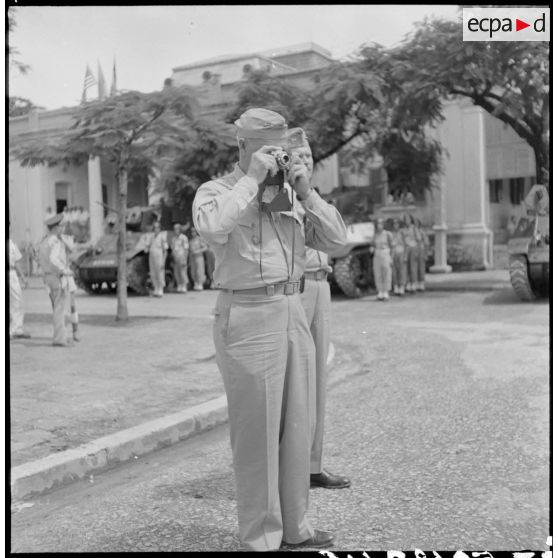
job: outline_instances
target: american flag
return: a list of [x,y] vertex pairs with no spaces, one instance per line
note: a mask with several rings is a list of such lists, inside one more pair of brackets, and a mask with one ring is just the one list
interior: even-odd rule
[[86,95],[87,89],[94,85],[96,83],[97,83],[93,75],[89,66],[90,65],[87,65],[85,74],[83,90],[82,97],[82,103],[86,101]]

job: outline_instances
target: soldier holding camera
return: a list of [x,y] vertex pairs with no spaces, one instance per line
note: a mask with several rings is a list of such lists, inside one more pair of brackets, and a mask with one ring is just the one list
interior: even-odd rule
[[305,244],[326,252],[345,244],[346,229],[339,213],[310,188],[308,173],[303,163],[282,152],[287,148],[287,127],[283,116],[264,109],[249,109],[235,122],[239,149],[239,161],[232,173],[204,184],[197,191],[193,206],[194,226],[209,243],[215,254],[214,283],[220,291],[215,308],[214,337],[218,366],[224,381],[228,404],[230,434],[236,482],[240,540],[248,551],[277,550],[283,543],[292,547],[324,547],[332,544],[333,534],[313,529],[307,518],[310,477],[310,448],[315,425],[312,410],[315,405],[315,349],[300,298],[305,261]]

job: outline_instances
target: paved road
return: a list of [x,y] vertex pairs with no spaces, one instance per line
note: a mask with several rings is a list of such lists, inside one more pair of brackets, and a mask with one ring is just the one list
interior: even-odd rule
[[[310,517],[314,526],[337,531],[337,550],[459,549],[490,550],[545,549],[549,529],[549,316],[547,303],[519,304],[510,290],[489,293],[429,293],[383,303],[368,299],[353,301],[341,298],[334,300],[334,336],[344,355],[351,355],[335,373],[342,379],[330,389],[326,441],[326,468],[352,477],[353,488],[341,491],[311,490]],[[15,507],[12,514],[12,550],[16,552],[59,551],[167,551],[238,550],[234,487],[227,427],[222,428]]]

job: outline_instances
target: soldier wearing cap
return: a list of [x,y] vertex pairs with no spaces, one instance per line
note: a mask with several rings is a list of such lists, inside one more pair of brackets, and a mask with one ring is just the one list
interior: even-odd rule
[[73,273],[68,264],[66,246],[61,238],[63,222],[63,214],[57,214],[44,221],[48,229],[48,233],[42,240],[39,247],[39,260],[43,273],[43,278],[48,290],[53,310],[53,325],[54,331],[53,346],[71,346],[71,342],[66,338],[65,307],[68,294],[68,277],[73,277]]
[[[311,486],[332,489],[349,488],[350,480],[346,477],[332,474],[322,466],[327,376],[327,360],[330,341],[330,309],[331,295],[327,276],[332,270],[327,253],[306,246],[305,286],[301,298],[315,346],[316,358],[316,426],[311,449]],[[312,176],[314,166],[312,152],[307,136],[302,128],[295,128],[288,131],[289,145],[299,146],[290,149],[293,155],[299,157],[307,169],[309,178]]]
[[[310,450],[314,427],[315,392],[311,387],[315,381],[315,350],[299,294],[305,263],[305,244],[325,252],[345,244],[346,227],[336,209],[311,190],[306,169],[302,163],[294,163],[286,174],[288,184],[283,185],[274,151],[287,147],[287,127],[283,116],[264,109],[249,109],[235,122],[239,149],[239,161],[232,173],[204,184],[197,191],[193,206],[194,226],[209,243],[215,254],[214,283],[221,290],[216,302],[214,330],[217,360],[227,395],[231,443],[236,482],[240,540],[248,551],[277,550],[283,543],[292,547],[324,547],[332,544],[333,534],[313,529],[307,518],[310,478]],[[268,187],[269,181],[279,183]]]

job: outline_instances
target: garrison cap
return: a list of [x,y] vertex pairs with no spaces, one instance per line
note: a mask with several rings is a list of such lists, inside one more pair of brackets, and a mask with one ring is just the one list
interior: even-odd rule
[[308,143],[308,139],[304,130],[299,127],[289,129],[287,133],[288,147],[292,149],[295,149],[300,147],[304,147],[305,143]]
[[61,213],[53,215],[45,220],[45,225],[49,227],[52,227],[57,225],[60,224],[63,219],[63,215]]
[[253,108],[244,112],[234,123],[237,129],[237,136],[248,139],[283,139],[287,131],[287,125],[285,119],[279,114],[273,111],[261,108]]

